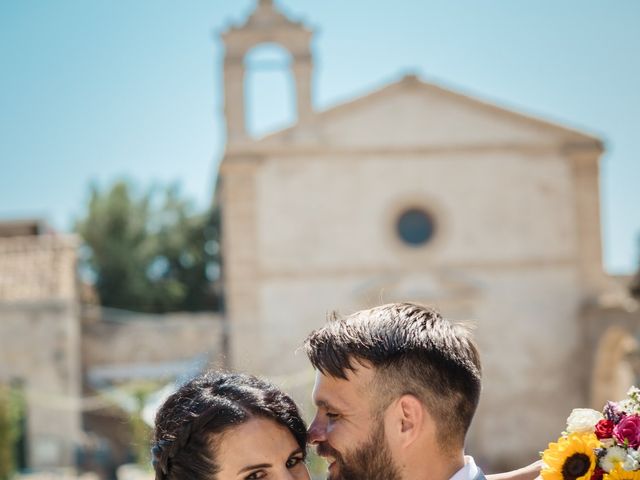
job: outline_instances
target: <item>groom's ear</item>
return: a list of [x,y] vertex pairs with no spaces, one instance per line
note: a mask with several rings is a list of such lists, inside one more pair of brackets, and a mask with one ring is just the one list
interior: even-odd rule
[[433,422],[423,403],[415,395],[405,394],[395,401],[392,407],[392,422],[390,434],[394,436],[394,439],[400,446],[405,447],[416,441],[429,430],[434,428]]

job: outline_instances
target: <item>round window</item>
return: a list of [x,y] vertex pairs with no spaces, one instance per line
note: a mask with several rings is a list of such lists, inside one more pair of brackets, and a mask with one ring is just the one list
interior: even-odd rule
[[404,211],[399,217],[397,223],[397,232],[401,239],[407,244],[411,246],[420,246],[431,240],[435,232],[435,227],[431,216],[421,209],[415,208]]

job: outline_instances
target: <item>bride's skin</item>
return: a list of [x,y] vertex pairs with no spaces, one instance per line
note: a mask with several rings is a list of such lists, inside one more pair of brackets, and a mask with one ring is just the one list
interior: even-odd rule
[[231,429],[220,435],[220,439],[213,440],[218,446],[218,461],[221,469],[215,479],[219,480],[310,480],[304,461],[305,454],[287,429],[270,420],[258,417]]
[[153,443],[151,451],[156,480],[310,480],[304,461],[306,457],[306,426],[293,400],[272,384],[248,375],[218,372],[209,372],[192,379],[167,398],[156,414]]
[[543,461],[539,460],[527,466],[513,471],[502,473],[495,474],[486,476],[487,480],[533,480],[539,477],[542,467],[542,462]]

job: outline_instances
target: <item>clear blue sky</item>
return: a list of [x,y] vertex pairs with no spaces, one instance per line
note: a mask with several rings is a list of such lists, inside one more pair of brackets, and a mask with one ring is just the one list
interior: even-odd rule
[[[253,5],[253,0],[140,0],[132,1],[64,0],[1,0],[0,13],[0,218],[43,217],[60,230],[68,230],[83,210],[91,180],[104,185],[123,175],[142,184],[180,182],[183,192],[204,208],[210,201],[222,143],[220,66],[222,53],[216,34],[232,21],[240,21]],[[631,272],[637,263],[640,217],[640,1],[552,0],[517,2],[510,0],[402,0],[373,2],[369,0],[279,0],[284,10],[316,27],[315,107],[323,108],[375,88],[408,70],[418,71],[425,79],[510,107],[600,135],[608,147],[602,165],[602,209],[606,267],[613,272]],[[271,88],[275,72],[256,74],[250,92],[271,91],[253,105],[254,123],[261,131],[287,118],[281,83]]]

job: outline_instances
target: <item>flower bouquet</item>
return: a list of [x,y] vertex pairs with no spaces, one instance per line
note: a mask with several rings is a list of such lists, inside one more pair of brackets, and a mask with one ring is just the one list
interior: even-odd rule
[[542,453],[543,467],[541,474],[544,480],[640,480],[640,388],[632,387],[629,391],[625,400],[618,402],[608,402],[602,413],[589,409],[574,409],[567,421],[567,429],[555,443],[550,443],[548,448]]

